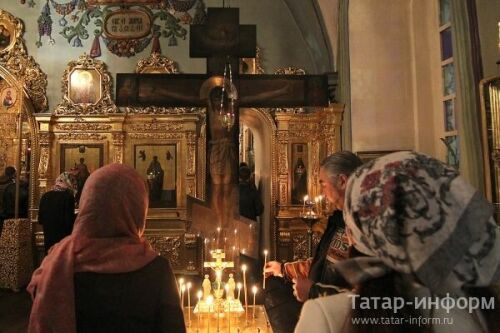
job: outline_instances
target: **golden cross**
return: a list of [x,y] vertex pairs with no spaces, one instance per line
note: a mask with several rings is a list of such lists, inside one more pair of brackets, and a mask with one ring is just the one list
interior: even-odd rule
[[211,262],[204,262],[204,268],[209,267],[215,270],[222,270],[228,267],[234,267],[234,263],[232,262],[226,262],[222,260],[225,259],[225,254],[221,249],[217,249],[210,252],[215,261]]

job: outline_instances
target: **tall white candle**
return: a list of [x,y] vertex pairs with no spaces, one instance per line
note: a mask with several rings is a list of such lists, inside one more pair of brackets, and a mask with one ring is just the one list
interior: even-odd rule
[[201,319],[201,313],[202,315],[201,308],[201,299],[203,295],[203,293],[200,289],[197,293],[198,303],[197,302],[198,310],[198,329],[200,329]]
[[268,251],[266,248],[264,251],[264,261],[263,278],[263,288],[264,290],[266,286],[266,282],[265,271],[264,272],[267,263],[267,259]]
[[254,285],[252,288],[253,296],[253,318],[255,319],[256,303],[256,294],[258,289],[257,286]]
[[190,300],[190,294],[191,282],[187,282],[186,286],[187,288],[188,310],[188,321],[190,327],[191,325],[191,317]]
[[240,300],[240,296],[242,285],[239,281],[237,284],[237,287],[238,290],[237,299]]
[[246,321],[248,318],[248,307],[247,294],[246,275],[247,266],[242,264],[241,269],[243,273],[243,289],[244,293],[245,309],[245,315]]

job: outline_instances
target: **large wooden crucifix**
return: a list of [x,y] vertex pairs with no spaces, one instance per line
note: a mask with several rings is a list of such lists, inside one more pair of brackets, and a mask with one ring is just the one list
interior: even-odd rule
[[[238,107],[253,107],[260,108],[283,107],[328,106],[327,75],[239,75],[239,57],[255,58],[256,46],[256,25],[239,25],[239,8],[208,8],[207,25],[192,25],[190,31],[190,57],[207,57],[207,74],[117,74],[117,89],[116,98],[118,106],[144,107],[149,106],[172,107],[207,107],[207,171],[207,202],[213,214],[200,224],[206,224],[206,231],[222,229],[222,236],[234,230],[234,216],[238,214],[238,142],[239,126]],[[214,104],[212,92],[221,88],[222,76],[227,63],[231,65],[233,81],[238,93],[234,125],[228,129],[222,125],[213,109]],[[222,248],[222,238],[219,233],[217,248]],[[194,219],[198,217],[193,215],[193,226],[196,225]]]

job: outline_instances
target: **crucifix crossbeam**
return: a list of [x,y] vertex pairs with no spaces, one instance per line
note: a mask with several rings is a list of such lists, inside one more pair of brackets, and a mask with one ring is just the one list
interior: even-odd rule
[[[239,93],[238,107],[291,107],[314,106],[328,106],[327,75],[240,75],[238,80],[234,81]],[[143,107],[147,106],[192,107],[205,107],[208,102],[200,97],[200,89],[209,76],[202,74],[118,74],[117,81],[117,105],[125,106]]]

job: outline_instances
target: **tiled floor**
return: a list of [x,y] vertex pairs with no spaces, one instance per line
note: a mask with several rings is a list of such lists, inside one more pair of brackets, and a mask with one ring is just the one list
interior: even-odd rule
[[24,290],[18,292],[14,292],[4,289],[0,289],[0,333],[27,333],[27,326],[31,304],[31,300],[29,294]]

